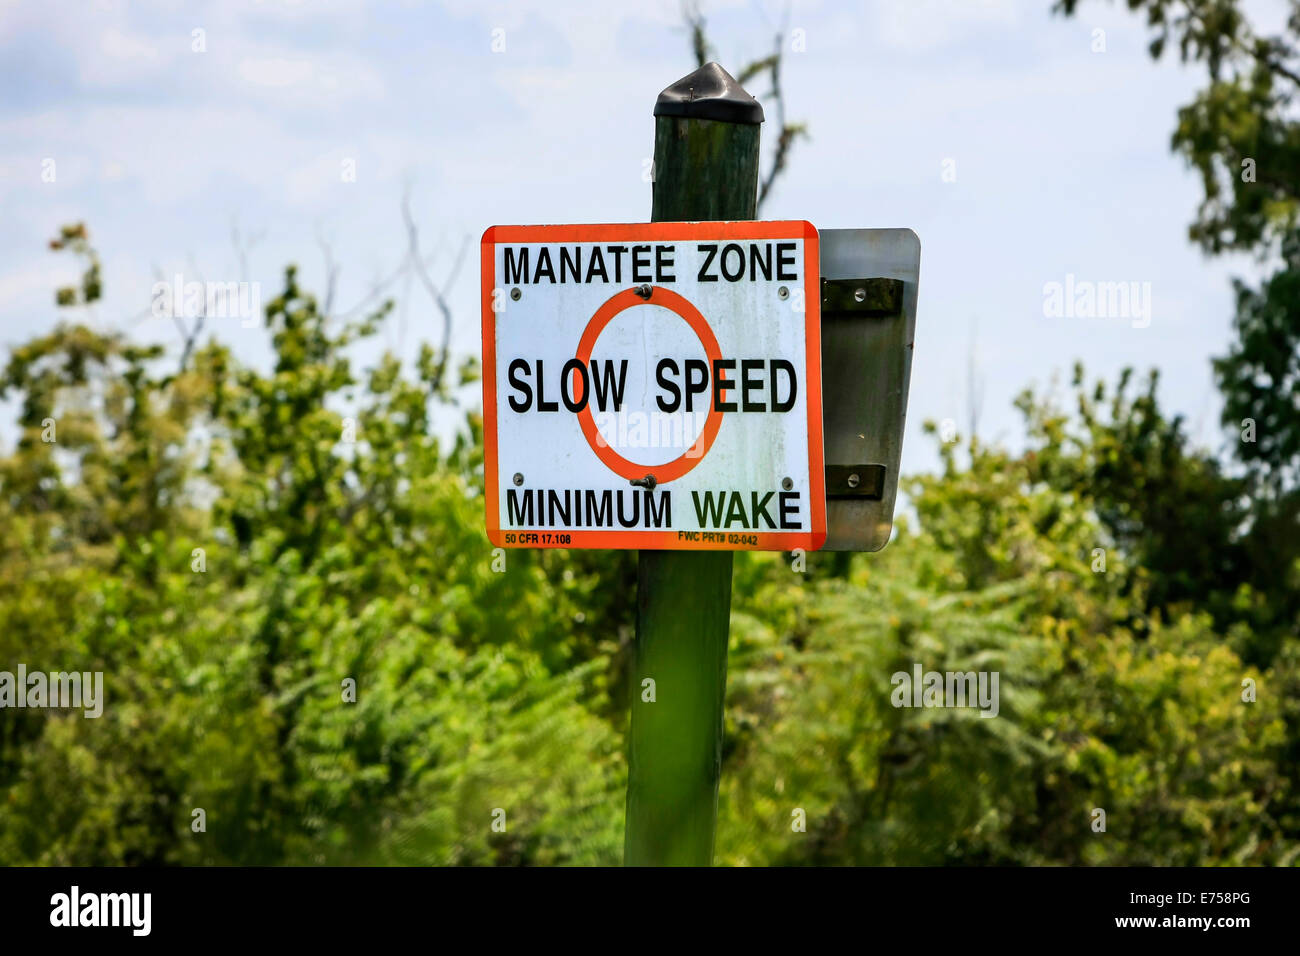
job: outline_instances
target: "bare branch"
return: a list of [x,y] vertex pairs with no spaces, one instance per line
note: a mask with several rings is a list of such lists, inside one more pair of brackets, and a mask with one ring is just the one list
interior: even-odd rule
[[[417,230],[410,208],[409,189],[403,197],[402,214],[407,229],[409,245],[408,261],[441,314],[443,324],[441,344],[436,371],[431,386],[435,392],[440,388],[444,379],[449,359],[450,343],[453,319],[450,307],[442,291],[431,279],[420,255]],[[448,285],[452,282],[459,271],[469,245],[468,237],[463,243],[448,279]]]
[[703,67],[709,60],[709,46],[705,30],[705,21],[698,0],[683,0],[682,7],[682,15],[691,34],[692,51],[697,67]]
[[187,263],[204,291],[199,310],[193,328],[187,330],[179,316],[184,306],[172,300],[172,318],[182,336],[182,351],[177,372],[184,373],[195,345],[203,329],[206,319],[207,297],[207,283],[192,254],[187,254]]
[[240,233],[237,217],[232,220],[231,236],[239,271],[240,281],[248,282],[248,258],[252,248],[266,236],[266,229],[253,233],[245,238]]
[[772,82],[771,97],[775,102],[779,132],[777,142],[767,174],[762,179],[757,206],[760,213],[776,180],[786,169],[791,148],[798,137],[807,135],[806,127],[803,123],[792,124],[786,123],[786,112],[780,72],[785,35],[784,27],[775,37],[775,53],[763,62],[768,64]]
[[322,314],[327,320],[331,317],[337,288],[338,268],[332,254],[332,249],[324,237],[318,224],[317,229],[317,242],[324,260],[326,283],[326,296]]
[[970,343],[968,348],[967,379],[967,405],[969,432],[970,440],[975,440],[981,415],[984,395],[984,379],[980,372],[978,349],[978,320],[972,317]]
[[[771,75],[771,89],[766,96],[775,104],[777,139],[766,174],[761,175],[757,207],[760,213],[776,181],[787,169],[790,153],[794,143],[800,136],[807,136],[806,126],[801,123],[787,123],[784,94],[781,84],[781,68],[786,37],[788,33],[791,11],[787,3],[781,23],[777,30],[772,53],[748,63],[735,77],[742,86],[765,74]],[[692,50],[698,66],[703,66],[709,57],[709,45],[705,28],[705,22],[698,0],[682,0],[682,15],[691,36]]]
[[[345,320],[350,319],[368,307],[391,286],[404,276],[408,276],[411,270],[409,258],[403,258],[398,267],[385,278],[379,279],[372,282],[370,289],[355,305],[339,314],[338,318]],[[437,256],[431,255],[422,262],[426,268],[432,264]]]
[[778,53],[757,60],[747,65],[736,77],[738,83],[743,86],[756,76],[766,71],[775,69],[779,66],[780,56],[780,37],[778,37]]

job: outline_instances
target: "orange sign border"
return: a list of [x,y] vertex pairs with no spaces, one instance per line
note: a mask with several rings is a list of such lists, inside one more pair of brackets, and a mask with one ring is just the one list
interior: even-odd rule
[[[779,221],[741,221],[584,224],[488,227],[480,240],[486,530],[490,541],[495,547],[528,548],[647,549],[676,550],[819,550],[826,541],[826,511],[822,417],[819,236],[815,227],[804,219]],[[680,540],[674,530],[518,529],[520,534],[569,538],[565,543],[535,541],[506,543],[501,529],[497,441],[496,314],[492,309],[495,284],[495,246],[500,243],[539,243],[637,241],[687,241],[714,240],[800,239],[804,240],[805,366],[808,447],[810,462],[810,532],[719,530],[716,535],[741,535],[754,539],[754,543]]]

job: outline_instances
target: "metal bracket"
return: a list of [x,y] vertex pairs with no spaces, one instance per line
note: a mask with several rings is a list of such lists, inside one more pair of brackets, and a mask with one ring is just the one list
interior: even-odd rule
[[898,279],[877,277],[860,279],[821,279],[821,305],[823,314],[838,313],[883,317],[897,315],[902,312],[904,283]]
[[826,485],[826,495],[828,499],[858,499],[881,500],[884,491],[886,470],[882,464],[865,464],[853,466],[831,465],[825,467]]

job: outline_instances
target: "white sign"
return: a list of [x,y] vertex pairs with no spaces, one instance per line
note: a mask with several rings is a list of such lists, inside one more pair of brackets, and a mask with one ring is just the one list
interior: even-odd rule
[[826,538],[821,405],[818,234],[807,221],[491,226],[482,239],[484,395],[487,530],[493,545],[508,547],[815,550]]

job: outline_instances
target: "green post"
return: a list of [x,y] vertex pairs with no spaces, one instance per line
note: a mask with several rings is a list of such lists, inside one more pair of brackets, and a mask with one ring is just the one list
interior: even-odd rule
[[[626,810],[625,865],[710,865],[712,861],[722,740],[732,571],[731,551],[643,551],[639,552],[636,644],[628,758],[629,770]],[[719,64],[710,63],[664,90],[656,105],[652,221],[749,220],[756,215],[761,107]],[[643,680],[655,681],[655,702],[643,701]]]

